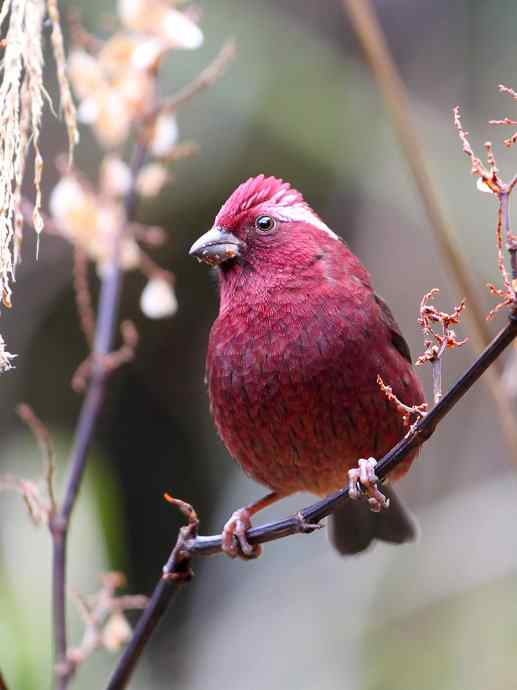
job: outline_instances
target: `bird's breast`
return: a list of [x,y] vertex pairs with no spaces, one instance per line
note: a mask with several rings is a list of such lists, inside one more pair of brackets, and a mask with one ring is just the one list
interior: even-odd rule
[[388,381],[398,378],[394,388],[411,387],[411,368],[402,364],[390,351],[382,330],[377,329],[367,296],[355,300],[317,300],[311,295],[293,297],[285,294],[273,304],[242,304],[220,316],[212,328],[207,363],[207,375],[211,408],[218,431],[232,456],[257,480],[284,494],[305,489],[321,495],[343,484],[347,470],[359,457],[384,452],[401,437],[401,422],[377,387],[376,378],[379,373]]

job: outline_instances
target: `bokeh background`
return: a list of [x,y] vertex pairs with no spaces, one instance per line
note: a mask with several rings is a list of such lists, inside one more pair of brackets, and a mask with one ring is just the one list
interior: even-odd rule
[[[137,358],[113,377],[71,531],[70,588],[84,592],[97,590],[99,573],[116,568],[127,573],[129,591],[148,594],[159,576],[180,522],[161,496],[167,490],[195,504],[204,534],[217,532],[234,509],[260,496],[263,490],[241,474],[217,438],[209,416],[203,373],[208,330],[217,310],[217,286],[208,271],[187,257],[188,246],[209,226],[221,203],[241,180],[263,171],[291,181],[329,224],[347,240],[373,274],[375,287],[388,300],[415,354],[423,348],[415,317],[422,294],[439,286],[444,309],[461,298],[438,253],[426,217],[375,86],[338,0],[222,0],[202,3],[205,45],[195,53],[173,53],[162,69],[161,88],[168,94],[192,78],[228,37],[235,37],[239,54],[224,78],[177,114],[182,138],[199,143],[200,155],[173,165],[175,180],[155,203],[139,206],[141,220],[166,227],[171,239],[156,258],[175,273],[179,312],[170,320],[152,322],[139,313],[138,302],[144,279],[133,273],[125,280],[122,315],[136,321],[141,337]],[[328,545],[325,531],[268,545],[260,561],[242,564],[219,557],[195,562],[196,577],[171,610],[148,649],[132,683],[133,690],[213,690],[232,685],[243,689],[452,690],[517,689],[514,662],[517,645],[517,537],[514,529],[517,482],[488,387],[480,381],[427,444],[400,490],[422,523],[419,543],[399,548],[380,546],[353,560],[340,560]],[[494,242],[495,202],[477,191],[452,125],[451,108],[459,102],[474,143],[511,134],[488,129],[487,119],[512,114],[512,101],[496,92],[499,82],[515,86],[516,3],[510,1],[379,0],[374,4],[411,96],[413,111],[432,171],[467,261],[475,273],[484,310],[491,304],[483,283],[497,278]],[[87,352],[75,312],[69,247],[58,238],[43,237],[38,263],[33,260],[34,242],[28,231],[12,310],[0,317],[10,350],[18,353],[16,369],[1,377],[0,471],[35,477],[40,472],[37,447],[13,410],[17,402],[28,401],[49,426],[56,443],[62,476],[81,400],[70,388],[70,377]],[[31,527],[19,497],[0,495],[0,666],[13,689],[45,688],[50,675],[49,540],[45,530]],[[79,6],[90,31],[105,36],[114,5],[96,0],[67,0],[63,8]],[[102,688],[116,659],[101,651],[79,671],[74,688]],[[78,166],[94,180],[101,153],[85,128],[77,154]],[[62,125],[47,114],[43,146],[48,161],[66,146]],[[467,346],[446,359],[446,382],[453,382],[474,356]],[[272,508],[261,520],[279,518],[306,504],[311,497],[299,495]],[[497,147],[498,160],[507,178],[517,170],[516,154]],[[78,641],[82,628],[72,606],[73,638]],[[47,190],[57,178],[47,172]],[[429,372],[420,372],[429,392]]]

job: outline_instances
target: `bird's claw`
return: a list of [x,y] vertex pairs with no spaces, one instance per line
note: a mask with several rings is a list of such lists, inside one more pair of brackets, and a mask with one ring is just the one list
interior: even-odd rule
[[227,555],[233,558],[239,557],[247,560],[259,557],[262,551],[262,547],[258,544],[251,545],[248,541],[246,533],[251,527],[251,512],[246,508],[242,508],[234,512],[223,528],[222,535],[222,551]]
[[375,469],[377,462],[375,458],[371,457],[367,459],[361,458],[358,462],[358,467],[349,470],[348,474],[349,482],[349,495],[351,499],[356,500],[367,497],[370,508],[373,512],[379,512],[383,509],[389,508],[389,499],[382,493],[378,487],[379,480],[375,473]]

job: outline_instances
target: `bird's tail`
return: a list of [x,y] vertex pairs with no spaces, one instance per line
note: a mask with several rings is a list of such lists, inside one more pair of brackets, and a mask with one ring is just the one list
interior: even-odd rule
[[390,499],[390,508],[377,513],[370,511],[367,501],[346,501],[331,516],[329,527],[329,535],[331,542],[341,555],[350,555],[360,553],[368,547],[372,541],[376,539],[390,543],[399,544],[414,540],[417,535],[417,526],[415,520],[391,488],[384,485],[382,489],[384,494]]

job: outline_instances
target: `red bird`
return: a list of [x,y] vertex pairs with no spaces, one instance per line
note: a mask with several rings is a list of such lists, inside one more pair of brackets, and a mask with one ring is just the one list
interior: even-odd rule
[[[249,475],[272,490],[265,498],[235,512],[223,529],[223,550],[230,555],[255,556],[261,551],[247,542],[246,533],[254,513],[284,497],[303,490],[323,497],[349,483],[354,496],[368,495],[370,503],[347,501],[332,518],[332,539],[340,553],[356,553],[366,548],[374,538],[396,543],[412,540],[415,533],[412,519],[390,490],[391,509],[377,513],[390,502],[376,486],[375,461],[399,441],[406,431],[400,416],[377,386],[378,374],[406,405],[422,404],[423,391],[412,367],[409,349],[388,306],[372,289],[368,272],[347,246],[306,203],[301,194],[281,179],[260,175],[241,184],[218,212],[213,228],[195,242],[189,253],[218,270],[220,290],[220,312],[210,332],[207,361],[207,377],[211,411],[218,431],[230,454]],[[416,453],[396,468],[390,479],[405,475]]]

